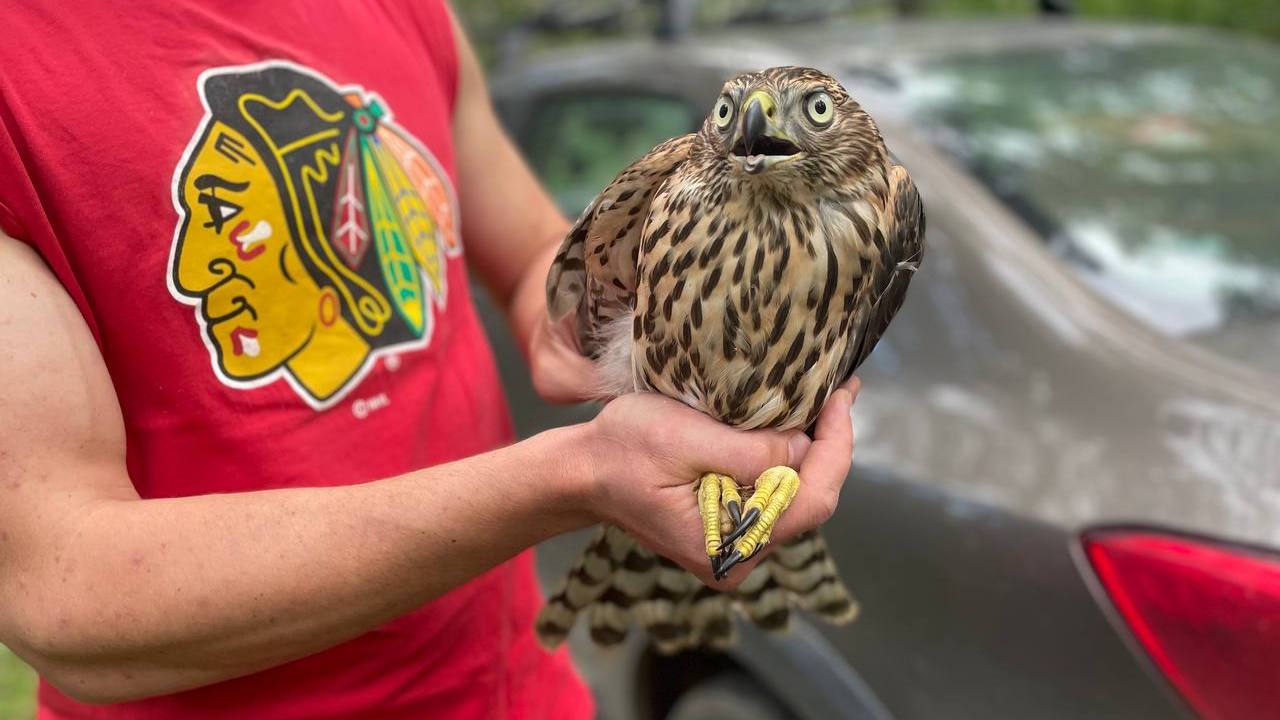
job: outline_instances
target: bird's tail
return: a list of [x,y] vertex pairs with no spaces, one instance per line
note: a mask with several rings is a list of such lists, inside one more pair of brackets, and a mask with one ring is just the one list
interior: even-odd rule
[[674,653],[701,647],[724,647],[734,642],[733,609],[738,608],[748,619],[766,630],[784,630],[788,625],[792,608],[803,608],[834,624],[846,624],[857,616],[858,605],[839,577],[822,538],[815,530],[774,549],[734,591],[723,593],[706,587],[695,577],[667,559],[650,552],[618,527],[604,526],[600,530],[536,619],[536,631],[541,644],[552,649],[564,641],[580,613],[588,614],[591,638],[602,647],[621,644],[633,623],[646,627],[660,653]]

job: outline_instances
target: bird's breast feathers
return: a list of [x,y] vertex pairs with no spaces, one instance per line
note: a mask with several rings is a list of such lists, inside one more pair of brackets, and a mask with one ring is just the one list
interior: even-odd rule
[[828,394],[845,378],[837,376],[865,299],[868,269],[877,265],[876,246],[861,235],[876,224],[873,208],[866,199],[840,194],[798,202],[747,187],[715,186],[697,172],[675,173],[655,197],[640,247],[631,352],[634,379],[637,386],[678,398],[722,420],[741,427],[803,428],[814,420]]

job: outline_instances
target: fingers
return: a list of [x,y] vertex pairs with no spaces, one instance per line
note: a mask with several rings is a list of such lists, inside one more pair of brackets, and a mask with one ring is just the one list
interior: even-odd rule
[[568,351],[585,359],[579,351],[578,342],[575,331],[575,319],[572,312],[565,317],[553,322],[548,318],[539,326],[538,331],[546,334],[550,344]]
[[836,390],[827,402],[817,422],[814,441],[808,450],[799,469],[801,487],[790,509],[779,521],[777,537],[784,540],[821,525],[834,514],[841,490],[850,468],[853,451],[853,436],[850,412],[854,395],[846,386]]
[[769,431],[741,431],[729,430],[719,442],[719,446],[705,448],[714,451],[707,456],[708,461],[720,463],[719,470],[731,476],[741,484],[751,484],[761,472],[770,467],[781,465],[797,467],[808,452],[812,441],[802,432],[780,433]]
[[665,457],[669,462],[670,473],[681,476],[681,484],[687,484],[702,473],[713,472],[729,475],[740,483],[750,483],[767,468],[783,465],[798,469],[812,442],[804,433],[761,430],[744,431],[732,428],[678,401],[653,393],[642,392],[625,395],[609,403],[601,415],[610,417],[609,425],[617,436],[639,444],[636,448],[655,457]]
[[[712,587],[723,590],[736,586],[765,555],[762,551],[738,565],[727,579],[716,581],[707,567],[706,539],[699,530],[696,498],[688,486],[703,472],[730,474],[740,484],[751,484],[765,469],[779,465],[798,466],[801,487],[771,536],[775,542],[786,541],[825,522],[832,515],[851,462],[853,439],[849,411],[860,384],[855,377],[833,392],[819,416],[812,441],[802,433],[734,430],[675,400],[648,393],[631,394],[609,403],[595,422],[611,440],[601,462],[605,476],[629,479],[618,486],[613,505],[634,509],[637,505],[650,506],[649,522],[638,526],[628,514],[615,520],[660,553],[671,558]],[[745,507],[742,525],[747,525]]]
[[579,353],[570,339],[566,339],[557,329],[563,322],[556,326],[545,323],[537,328],[531,351],[530,363],[534,388],[543,399],[555,403],[572,403],[590,399],[596,391],[596,369],[593,362]]
[[[781,434],[771,431],[764,430],[739,433],[739,438],[750,443],[763,438],[768,447],[754,449],[734,442],[735,450],[729,462],[735,463],[736,467],[727,466],[723,472],[729,473],[742,484],[750,484],[765,469],[779,465],[785,465],[799,470],[811,451],[813,443],[806,434],[799,432]],[[839,452],[839,447],[832,446],[846,441],[849,448],[841,478],[847,473],[848,463],[852,456],[852,429],[849,419],[850,408],[861,388],[861,381],[857,376],[853,376],[835,391],[826,403],[818,421],[815,436],[827,435],[830,439],[825,453]],[[782,453],[776,441],[780,435],[788,442],[786,460],[781,459]],[[840,434],[841,430],[847,433],[847,442]],[[806,477],[802,469],[801,478]],[[829,459],[824,455],[823,462]],[[842,409],[833,406],[841,405]]]

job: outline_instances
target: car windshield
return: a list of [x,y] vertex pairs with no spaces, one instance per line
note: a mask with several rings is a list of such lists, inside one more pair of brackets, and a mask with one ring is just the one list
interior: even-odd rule
[[1271,372],[1280,372],[1280,98],[1280,52],[1274,46],[1204,40],[1159,44],[1089,45],[1071,49],[1036,49],[953,57],[906,67],[897,79],[910,112],[943,149],[960,160],[1028,222],[1103,295],[1155,327]]

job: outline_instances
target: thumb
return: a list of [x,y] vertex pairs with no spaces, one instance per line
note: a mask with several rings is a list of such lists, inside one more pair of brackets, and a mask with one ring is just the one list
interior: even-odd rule
[[808,450],[811,440],[802,432],[783,433],[763,430],[751,431],[738,431],[734,430],[731,439],[720,448],[720,461],[724,466],[714,470],[728,474],[741,484],[751,484],[766,469],[781,465],[798,467]]

